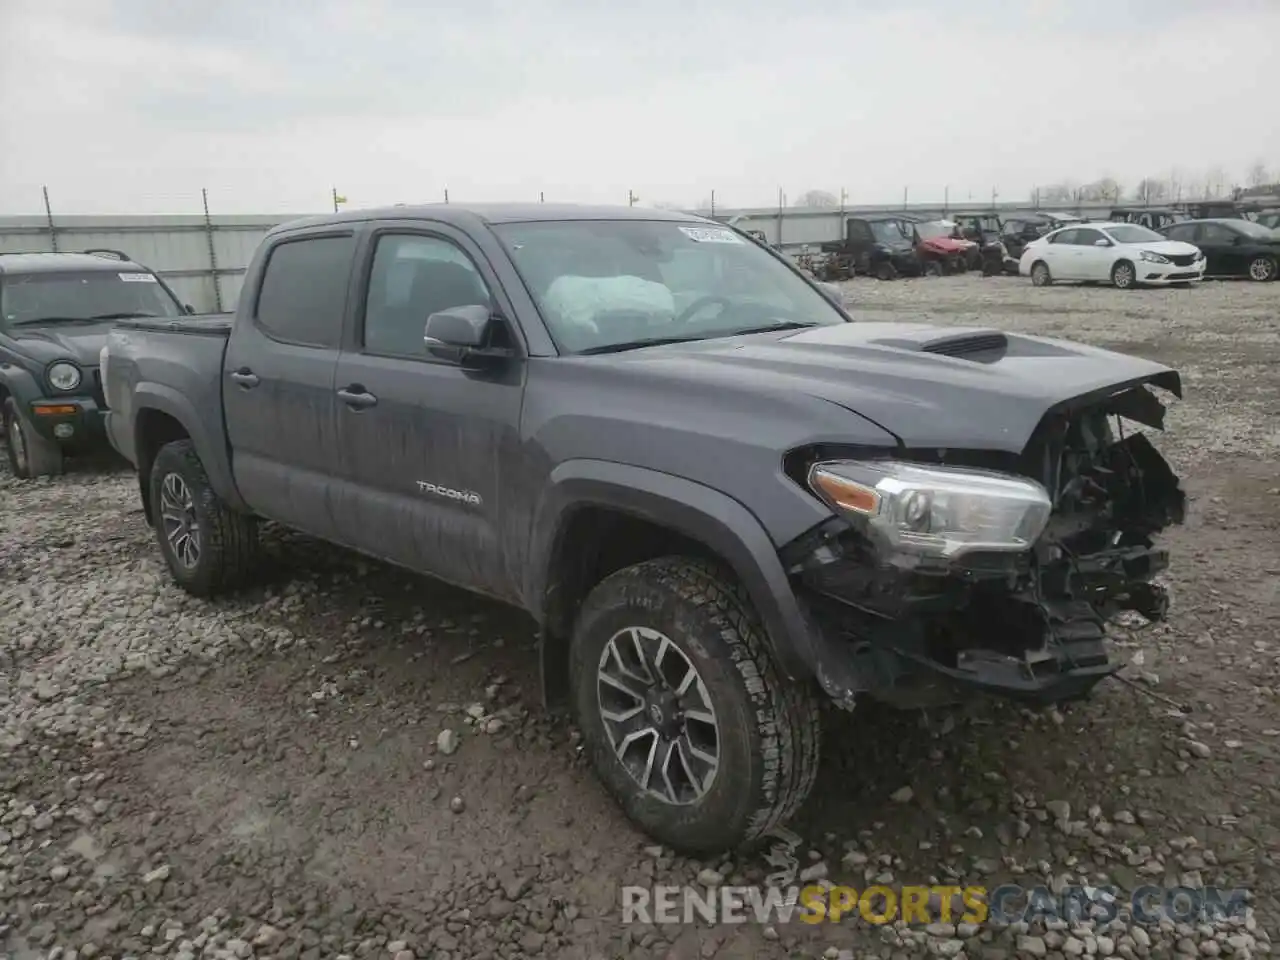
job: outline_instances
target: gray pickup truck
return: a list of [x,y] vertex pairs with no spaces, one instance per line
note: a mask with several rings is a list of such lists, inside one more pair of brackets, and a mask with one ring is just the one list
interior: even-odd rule
[[1168,600],[1154,579],[1168,560],[1153,538],[1185,512],[1179,481],[1138,424],[1161,429],[1165,410],[1152,387],[1181,395],[1179,374],[1153,362],[1086,346],[981,328],[859,322],[778,253],[719,223],[682,214],[631,208],[439,205],[350,212],[292,222],[270,232],[252,259],[235,317],[121,321],[102,353],[111,443],[136,466],[145,514],[176,583],[202,597],[244,585],[253,573],[260,517],[524,608],[540,626],[543,692],[549,706],[571,706],[596,772],[627,814],[653,837],[685,852],[724,850],[759,838],[794,814],[815,781],[821,704],[849,708],[865,696],[909,708],[986,694],[1042,703],[1082,696],[1111,672],[1105,623],[1123,609],[1162,618]]

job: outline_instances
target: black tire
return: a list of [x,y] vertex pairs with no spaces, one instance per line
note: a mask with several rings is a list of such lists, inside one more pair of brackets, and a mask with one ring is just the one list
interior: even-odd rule
[[1053,279],[1047,264],[1042,261],[1037,261],[1031,266],[1030,275],[1033,286],[1044,287],[1052,285]]
[[1249,263],[1248,274],[1251,280],[1262,282],[1269,282],[1275,280],[1277,276],[1277,260],[1272,257],[1264,255],[1255,258]]
[[895,280],[898,276],[898,271],[892,263],[886,260],[875,265],[874,272],[877,279],[884,281],[888,281]]
[[[570,681],[576,716],[590,760],[606,788],[634,823],[656,840],[686,855],[720,852],[750,845],[792,817],[810,792],[818,768],[820,732],[818,700],[813,686],[787,681],[774,665],[761,625],[746,594],[732,575],[708,562],[667,556],[616,572],[598,584],[587,599],[575,626],[570,663]],[[618,757],[602,714],[601,690],[613,690],[598,678],[611,642],[626,635],[629,627],[653,631],[666,638],[697,673],[716,721],[718,763],[713,777],[702,795],[677,804],[645,789]],[[647,724],[652,713],[643,706],[636,716]],[[646,755],[644,744],[661,742],[653,737],[636,741]],[[640,686],[648,696],[660,688]]]
[[3,404],[3,416],[4,438],[11,470],[17,478],[28,479],[62,475],[64,468],[64,459],[61,447],[39,435],[30,422],[22,413],[16,401],[11,397],[6,397]]
[[[197,597],[210,597],[241,587],[255,570],[259,544],[256,518],[231,510],[211,488],[206,473],[190,439],[170,442],[160,449],[152,464],[150,478],[150,505],[156,538],[174,581],[187,592]],[[170,492],[179,487],[189,494],[189,508],[184,511],[188,525],[196,534],[196,553],[194,561],[179,556],[165,517],[166,505],[173,497],[166,498],[166,483],[173,483]]]
[[1138,286],[1136,268],[1132,263],[1126,260],[1120,260],[1114,264],[1111,274],[1111,283],[1115,288],[1125,290],[1132,289]]

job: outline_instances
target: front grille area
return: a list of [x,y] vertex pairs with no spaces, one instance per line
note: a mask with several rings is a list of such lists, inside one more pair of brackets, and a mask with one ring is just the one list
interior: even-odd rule
[[100,369],[95,368],[92,372],[92,395],[95,402],[101,410],[107,410],[107,404],[101,376]]
[[1189,266],[1197,260],[1197,254],[1166,254],[1167,257],[1173,265],[1180,266]]

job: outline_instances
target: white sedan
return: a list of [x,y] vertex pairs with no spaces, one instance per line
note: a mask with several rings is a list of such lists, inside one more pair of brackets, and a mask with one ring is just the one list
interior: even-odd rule
[[1056,281],[1109,282],[1121,290],[1143,285],[1185,284],[1200,280],[1205,273],[1206,260],[1201,250],[1192,244],[1170,240],[1141,225],[1117,223],[1087,223],[1067,226],[1051,232],[1027,245],[1019,261],[1019,274],[1031,277],[1034,286],[1047,286]]

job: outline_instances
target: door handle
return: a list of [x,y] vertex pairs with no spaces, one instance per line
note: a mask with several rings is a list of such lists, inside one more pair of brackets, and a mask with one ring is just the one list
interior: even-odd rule
[[243,388],[247,389],[255,387],[260,383],[260,378],[247,368],[241,368],[230,374],[230,378]]
[[337,395],[348,407],[354,410],[360,410],[373,407],[377,404],[377,397],[366,391],[359,385],[354,385],[338,390]]

